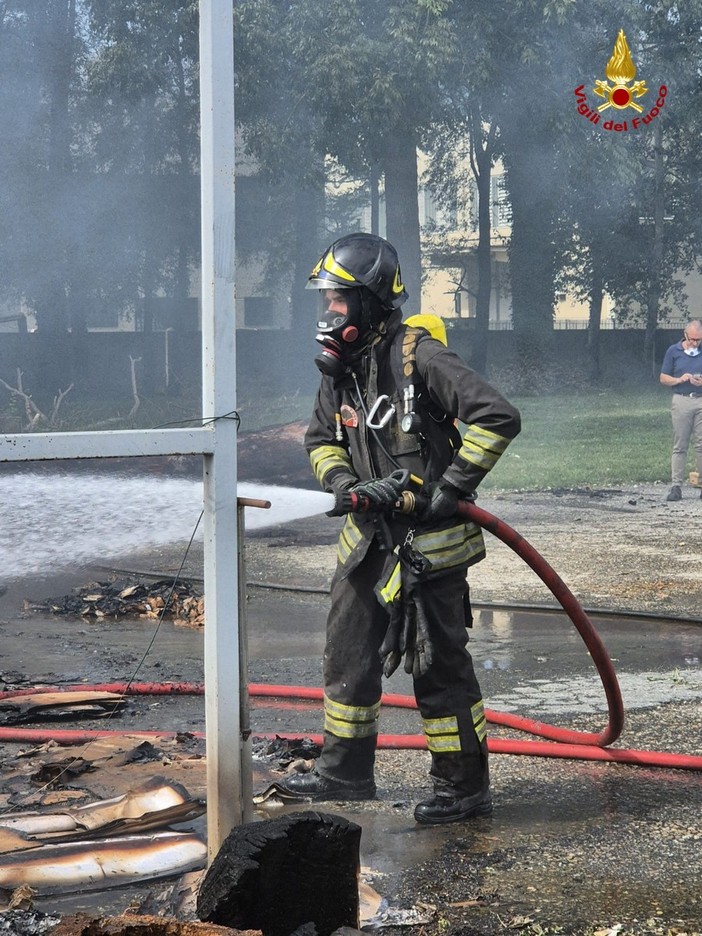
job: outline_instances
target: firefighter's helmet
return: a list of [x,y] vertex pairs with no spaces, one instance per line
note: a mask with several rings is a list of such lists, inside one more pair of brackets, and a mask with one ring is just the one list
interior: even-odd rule
[[397,251],[388,241],[376,235],[365,233],[354,233],[338,239],[326,250],[310,274],[306,289],[349,289],[364,286],[388,312],[400,308],[409,296],[403,285]]

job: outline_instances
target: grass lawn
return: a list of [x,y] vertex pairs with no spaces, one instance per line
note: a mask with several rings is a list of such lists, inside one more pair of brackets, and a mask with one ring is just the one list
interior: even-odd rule
[[[656,387],[652,389],[621,391],[596,391],[553,397],[512,399],[522,413],[522,431],[481,486],[485,489],[523,489],[527,490],[585,486],[594,487],[638,482],[669,481],[672,432],[670,413],[670,393]],[[691,453],[689,468],[695,468]]]

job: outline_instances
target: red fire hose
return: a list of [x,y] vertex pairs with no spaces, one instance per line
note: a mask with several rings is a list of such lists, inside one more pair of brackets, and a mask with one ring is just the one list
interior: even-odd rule
[[[607,748],[581,743],[559,743],[493,738],[488,738],[489,751],[493,753],[614,762],[642,766],[702,770],[702,757],[675,753]],[[86,744],[99,738],[113,736],[135,736],[149,738],[174,738],[176,732],[155,730],[43,729],[15,728],[0,728],[0,742],[31,743],[37,744],[52,741],[61,745]],[[199,683],[107,683],[93,686],[47,687],[0,692],[0,700],[32,694],[62,691],[98,691],[119,693],[127,696],[148,695],[204,695],[204,685]],[[304,700],[318,702],[323,700],[323,689],[315,687],[249,684],[250,697]],[[542,728],[555,733],[560,729],[517,716],[488,710],[486,716],[489,722],[539,734]],[[423,735],[379,735],[378,744],[379,749],[426,749],[426,739]],[[414,697],[384,693],[381,699],[383,706],[416,709]],[[299,738],[299,733],[256,733],[256,737],[291,739]],[[306,735],[311,742],[322,745],[322,735]],[[193,732],[193,737],[204,738],[203,732]]]
[[496,517],[473,503],[462,501],[459,505],[459,515],[478,524],[502,541],[521,557],[546,585],[563,608],[583,639],[590,653],[602,681],[608,705],[609,719],[608,724],[599,734],[570,731],[505,714],[499,715],[498,723],[557,741],[565,743],[594,745],[604,747],[614,742],[620,736],[624,722],[623,702],[617,678],[612,663],[596,630],[580,604],[560,577],[546,561],[518,532]]
[[[614,668],[598,634],[582,607],[559,576],[539,553],[513,528],[473,503],[464,501],[459,504],[459,515],[486,529],[516,552],[544,582],[566,612],[585,642],[602,681],[608,705],[608,725],[598,733],[572,731],[512,714],[486,710],[487,721],[549,739],[549,742],[490,738],[488,744],[490,752],[574,759],[609,761],[642,766],[702,770],[702,757],[675,753],[606,748],[620,736],[624,722],[623,702]],[[64,745],[87,743],[95,738],[110,735],[136,735],[148,737],[173,737],[175,732],[153,731],[50,730],[14,728],[0,728],[0,742],[26,742],[39,743],[51,740]],[[0,699],[44,692],[87,690],[111,692],[129,695],[155,695],[204,694],[204,685],[196,683],[109,683],[95,686],[49,687],[0,692]],[[322,701],[323,689],[290,686],[249,684],[249,696]],[[379,735],[377,747],[388,749],[426,749],[425,735]],[[385,693],[381,699],[382,704],[392,707],[417,708],[413,697]],[[261,737],[295,738],[300,735],[256,733]],[[314,743],[322,744],[322,736],[309,736]]]

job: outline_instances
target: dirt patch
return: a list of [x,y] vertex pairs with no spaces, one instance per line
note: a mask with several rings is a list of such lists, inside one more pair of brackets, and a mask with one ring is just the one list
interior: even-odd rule
[[[666,503],[666,484],[642,484],[624,488],[481,493],[476,504],[516,530],[546,560],[585,608],[652,613],[663,617],[680,616],[702,621],[697,583],[702,572],[702,552],[699,541],[702,500],[697,489],[686,487],[682,502]],[[341,521],[320,516],[247,535],[247,571],[250,580],[295,583],[328,588],[335,562],[335,543]],[[538,576],[508,545],[486,532],[487,559],[469,571],[472,599],[477,603],[554,605],[554,595]]]

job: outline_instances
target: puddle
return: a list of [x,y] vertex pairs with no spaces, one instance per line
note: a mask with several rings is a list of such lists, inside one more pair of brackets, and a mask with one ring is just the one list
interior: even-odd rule
[[[606,702],[601,683],[583,640],[566,615],[562,612],[482,609],[475,614],[476,622],[469,645],[484,694],[491,708],[507,712],[529,710],[541,714],[567,712],[571,713],[606,712]],[[668,701],[686,701],[702,698],[702,668],[699,651],[702,629],[699,623],[660,621],[653,618],[617,617],[591,614],[590,618],[612,661],[618,677],[626,709],[642,708]]]

